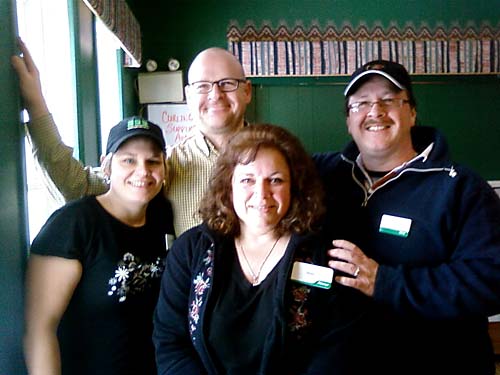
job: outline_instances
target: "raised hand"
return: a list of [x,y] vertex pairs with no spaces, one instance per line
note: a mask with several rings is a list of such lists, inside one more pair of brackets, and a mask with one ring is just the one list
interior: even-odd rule
[[19,78],[19,86],[24,103],[31,119],[39,117],[49,113],[42,91],[39,72],[28,49],[22,40],[18,37],[18,46],[22,54],[21,56],[15,55],[11,57],[11,63]]

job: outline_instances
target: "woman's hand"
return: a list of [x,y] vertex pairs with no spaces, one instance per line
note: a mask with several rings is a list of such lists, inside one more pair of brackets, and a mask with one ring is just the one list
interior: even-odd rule
[[332,240],[333,249],[328,250],[328,255],[333,258],[328,264],[333,269],[353,276],[336,276],[335,280],[339,283],[346,286],[354,288],[371,297],[374,294],[375,282],[379,264],[364,254],[361,249],[351,242],[344,240]]
[[24,104],[29,114],[31,119],[37,118],[49,113],[42,91],[39,73],[38,69],[35,64],[28,49],[22,40],[18,37],[18,46],[22,54],[22,56],[15,55],[11,57],[11,63],[18,76],[21,94],[24,100]]

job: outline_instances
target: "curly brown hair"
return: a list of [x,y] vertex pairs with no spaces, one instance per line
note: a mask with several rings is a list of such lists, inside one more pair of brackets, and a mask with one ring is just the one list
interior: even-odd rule
[[204,222],[212,229],[222,234],[236,236],[240,235],[240,224],[232,203],[232,179],[235,167],[239,164],[247,164],[255,160],[256,155],[260,149],[265,148],[277,150],[284,156],[290,169],[291,183],[291,204],[286,214],[277,226],[276,231],[278,235],[290,232],[301,233],[318,230],[320,220],[325,211],[323,201],[324,195],[322,186],[316,171],[315,165],[297,137],[287,130],[277,125],[265,124],[255,124],[246,126],[233,137],[219,157],[212,173],[208,188],[200,204],[199,213]]

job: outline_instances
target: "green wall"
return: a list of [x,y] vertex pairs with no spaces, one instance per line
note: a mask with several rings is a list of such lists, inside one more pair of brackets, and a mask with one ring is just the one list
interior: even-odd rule
[[27,251],[27,235],[25,227],[25,208],[26,196],[24,190],[25,185],[22,135],[23,131],[19,121],[20,106],[17,82],[10,65],[10,56],[16,53],[15,41],[14,4],[13,0],[0,1],[0,98],[0,122],[1,126],[0,149],[0,159],[2,163],[0,170],[1,187],[0,192],[0,201],[2,205],[0,217],[0,374],[16,375],[25,373],[22,357],[23,303],[23,285],[25,262]]
[[[410,23],[418,28],[424,24],[432,28],[441,25],[447,27],[455,25],[464,27],[470,24],[480,25],[485,22],[500,27],[500,0],[456,1],[435,0],[391,1],[339,0],[278,1],[260,0],[193,0],[153,1],[148,6],[141,0],[128,0],[139,21],[143,34],[143,51],[144,61],[150,58],[157,59],[160,69],[165,69],[168,58],[173,56],[179,59],[182,69],[186,69],[197,52],[209,46],[227,47],[226,31],[232,21],[244,27],[250,19],[260,28],[264,21],[274,27],[285,21],[290,28],[300,22],[306,29],[315,22],[324,27],[331,20],[338,28],[347,23],[355,27],[360,25],[389,27],[394,21],[400,28]],[[414,76],[420,124],[436,126],[443,131],[447,137],[455,160],[468,165],[479,172],[485,179],[500,179],[499,157],[496,151],[500,149],[500,125],[497,114],[500,103],[500,79],[494,75],[484,76]],[[338,150],[343,147],[349,138],[345,130],[342,90],[348,77],[330,77],[326,78],[254,78],[254,99],[247,116],[250,121],[269,122],[281,124],[293,130],[302,140],[310,151]]]
[[500,0],[408,0],[404,1],[396,0],[272,0],[126,0],[140,22],[143,35],[143,54],[145,59],[152,58],[157,59],[160,68],[165,66],[169,56],[178,56],[182,67],[187,67],[196,52],[209,46],[227,47],[226,32],[230,22],[235,21],[242,27],[246,25],[248,20],[255,21],[258,28],[265,22],[274,27],[284,20],[290,28],[299,22],[307,27],[316,22],[323,26],[330,21],[339,27],[347,23],[357,27],[361,22],[370,27],[376,25],[389,26],[394,20],[401,28],[410,22],[417,27],[424,23],[432,27],[438,24],[459,24],[464,26],[470,21],[478,23],[485,21],[497,26],[500,18]]
[[[415,94],[417,98],[418,124],[438,127],[447,137],[454,160],[467,165],[475,170],[487,179],[500,179],[500,123],[497,114],[500,104],[500,82],[495,76],[490,77],[458,77],[442,79],[437,82],[424,77],[415,77]],[[309,151],[314,152],[342,149],[350,138],[346,131],[344,111],[343,84],[317,84],[301,85],[297,84],[281,85],[266,84],[254,86],[254,100],[247,116],[250,121],[280,123],[294,131],[302,140]]]

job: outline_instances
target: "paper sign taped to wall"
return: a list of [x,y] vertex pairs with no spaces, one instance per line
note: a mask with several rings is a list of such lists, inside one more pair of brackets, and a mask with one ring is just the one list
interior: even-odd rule
[[187,104],[152,104],[147,106],[148,120],[156,124],[162,128],[165,139],[167,145],[171,145],[184,140],[188,136],[195,124],[192,116],[188,108]]

